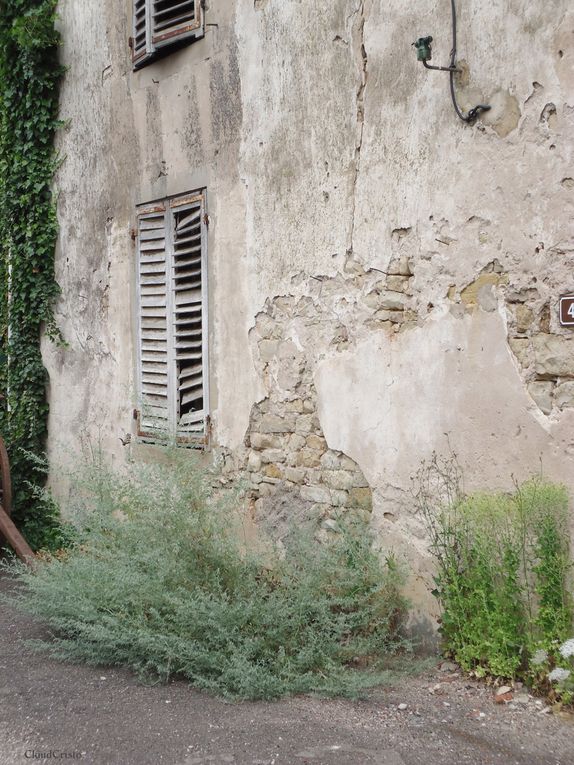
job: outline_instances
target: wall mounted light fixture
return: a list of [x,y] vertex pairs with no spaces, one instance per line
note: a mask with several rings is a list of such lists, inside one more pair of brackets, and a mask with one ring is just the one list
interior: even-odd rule
[[417,60],[422,61],[423,65],[428,69],[440,71],[445,71],[449,73],[451,98],[456,112],[460,119],[468,123],[473,123],[481,113],[490,110],[490,105],[480,104],[469,110],[466,115],[459,107],[456,96],[455,83],[455,73],[462,71],[457,68],[456,62],[457,56],[457,20],[455,0],[451,0],[452,22],[452,47],[450,57],[450,62],[447,67],[430,65],[428,62],[432,59],[432,46],[433,38],[430,36],[420,38],[412,44],[416,48]]

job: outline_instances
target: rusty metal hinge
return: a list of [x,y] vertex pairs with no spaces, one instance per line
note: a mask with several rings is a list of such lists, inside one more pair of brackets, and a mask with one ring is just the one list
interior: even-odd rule
[[205,428],[204,443],[205,447],[209,447],[211,441],[212,433],[212,422],[211,417],[208,413],[205,418]]

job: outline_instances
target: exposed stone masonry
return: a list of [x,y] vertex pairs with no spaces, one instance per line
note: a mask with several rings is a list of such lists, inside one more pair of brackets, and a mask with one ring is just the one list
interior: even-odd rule
[[[313,378],[316,365],[324,356],[343,351],[373,332],[399,333],[423,323],[420,300],[413,293],[413,261],[399,249],[385,272],[364,268],[349,254],[343,274],[312,277],[301,274],[292,278],[293,293],[268,300],[250,332],[254,358],[267,395],[253,406],[243,448],[224,457],[223,472],[230,476],[242,476],[258,517],[307,515],[315,511],[328,526],[330,517],[341,511],[368,513],[372,510],[372,490],[358,464],[345,454],[329,447],[319,421],[317,395]],[[447,296],[453,313],[461,316],[479,310],[490,312],[505,308],[509,342],[532,399],[545,415],[558,414],[561,409],[574,407],[574,337],[557,325],[557,313],[545,290],[534,278],[529,286],[517,286],[496,258],[485,266],[474,281],[464,286],[451,285]],[[402,241],[410,231],[396,230],[396,238]]]
[[412,274],[408,259],[403,254],[392,261],[386,273],[365,269],[349,257],[343,273],[332,277],[307,277],[300,275],[293,278],[294,294],[268,300],[263,311],[259,313],[250,335],[256,361],[267,395],[253,407],[243,450],[233,458],[226,472],[236,471],[248,477],[248,490],[254,503],[257,516],[269,516],[287,499],[291,514],[314,512],[329,522],[329,517],[343,510],[364,514],[372,510],[372,491],[358,464],[342,452],[329,448],[320,425],[316,390],[313,379],[315,364],[326,354],[341,351],[361,337],[374,331],[401,332],[416,322],[416,314],[410,309]]
[[495,260],[484,268],[478,278],[459,292],[453,285],[449,291],[449,298],[466,311],[471,311],[478,307],[487,311],[496,310],[498,305],[497,288],[503,292],[507,316],[509,345],[520,367],[530,395],[541,411],[547,416],[566,408],[574,408],[574,337],[571,330],[561,328],[558,322],[558,310],[557,299],[549,300],[543,288],[534,277],[530,286],[517,288],[510,284],[508,274],[504,273],[500,263]]

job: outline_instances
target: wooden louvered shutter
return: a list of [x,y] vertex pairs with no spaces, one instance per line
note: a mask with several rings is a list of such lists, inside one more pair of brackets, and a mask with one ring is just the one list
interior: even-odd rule
[[151,44],[151,33],[149,19],[149,0],[133,0],[133,35],[131,44],[132,46],[132,60],[135,67],[140,66],[151,58],[153,52]]
[[186,39],[192,37],[198,37],[203,35],[203,13],[201,0],[148,0],[151,4],[151,39],[154,49],[160,48],[166,45],[171,44],[181,39]]
[[172,200],[172,241],[173,333],[175,346],[176,412],[176,437],[183,441],[192,441],[206,434],[206,422],[209,410],[207,373],[208,369],[207,348],[206,226],[204,217],[204,198],[202,194],[194,197]]
[[171,377],[169,324],[168,319],[170,314],[168,274],[168,250],[169,246],[166,213],[161,206],[140,212],[138,219],[138,257],[139,391],[141,399],[140,432],[145,435],[167,434],[170,429],[170,383]]

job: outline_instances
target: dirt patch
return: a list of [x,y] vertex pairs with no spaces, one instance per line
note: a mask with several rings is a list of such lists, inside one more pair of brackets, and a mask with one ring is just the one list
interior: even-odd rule
[[[442,671],[437,667],[417,677],[404,679],[393,687],[380,689],[358,702],[298,697],[281,702],[229,704],[197,692],[183,681],[161,686],[141,686],[129,672],[114,668],[95,668],[63,664],[32,654],[23,641],[44,635],[43,627],[2,603],[0,607],[0,765],[9,765],[66,753],[68,761],[109,764],[230,765],[444,765],[451,763],[475,765],[574,765],[574,725],[549,713],[522,691],[508,704],[495,704],[491,691],[447,667]],[[0,577],[0,593],[8,590],[11,583]]]

